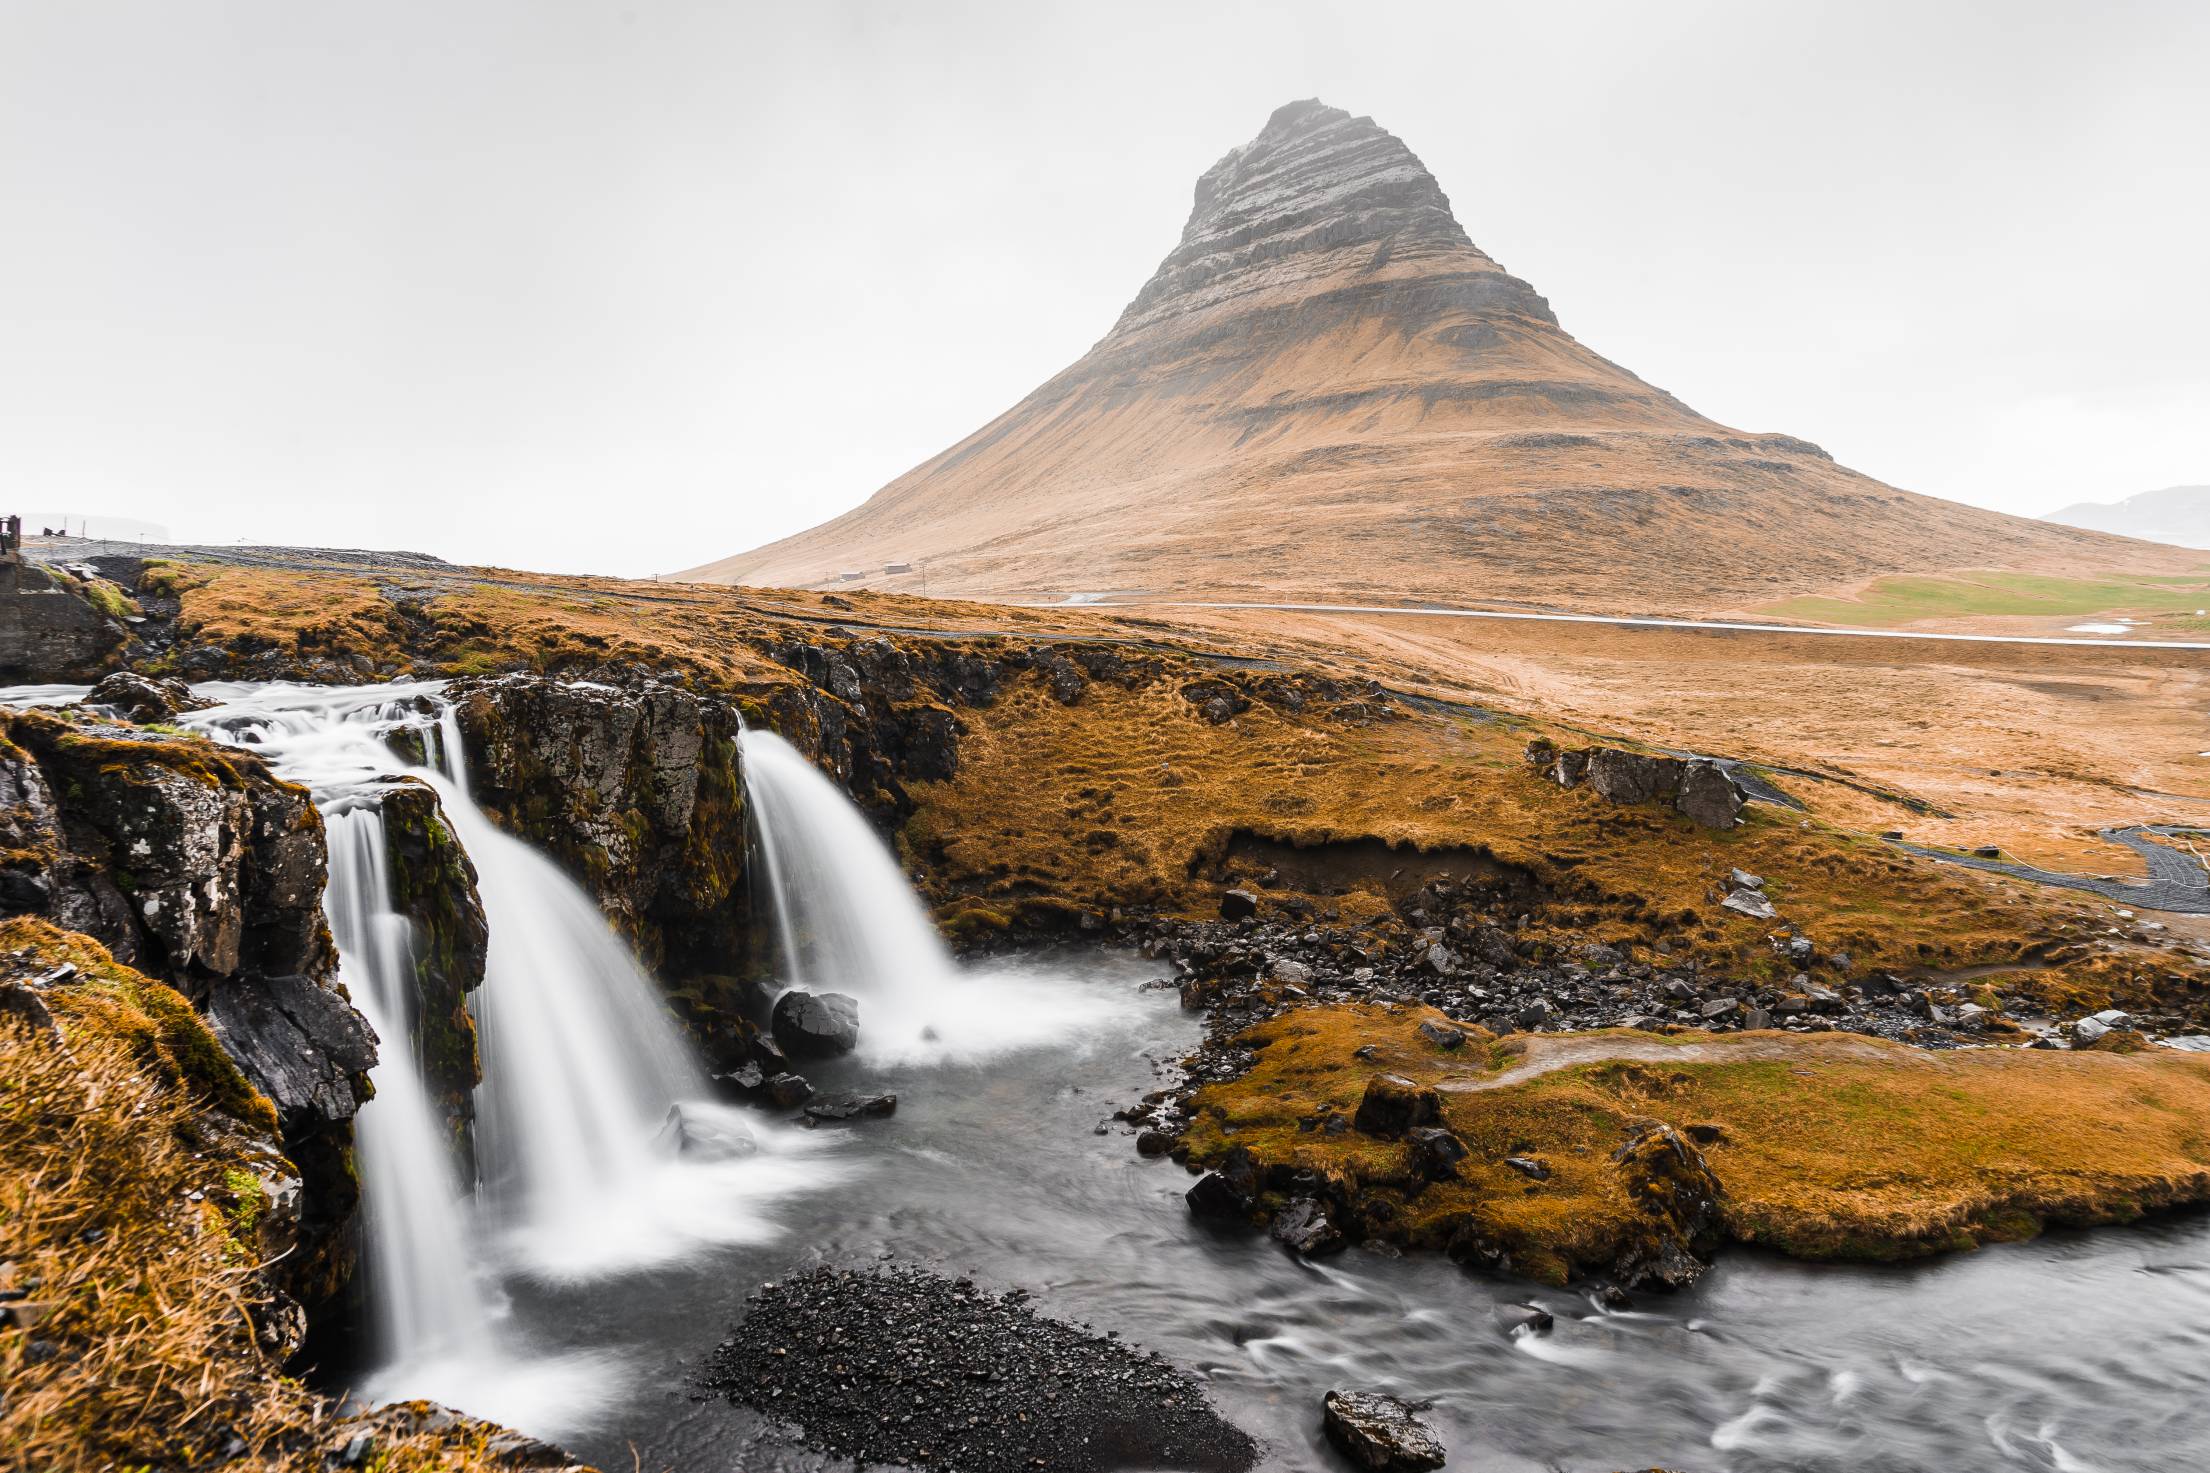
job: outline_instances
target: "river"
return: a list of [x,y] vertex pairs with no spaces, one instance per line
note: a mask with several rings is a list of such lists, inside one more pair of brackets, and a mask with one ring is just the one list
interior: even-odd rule
[[[777,1242],[705,1253],[676,1268],[578,1287],[513,1287],[512,1335],[540,1356],[598,1349],[621,1387],[601,1415],[557,1431],[600,1466],[725,1473],[835,1468],[742,1407],[693,1399],[689,1380],[760,1282],[815,1262],[863,1263],[886,1255],[1034,1293],[1041,1311],[1119,1333],[1202,1373],[1221,1411],[1264,1442],[1266,1468],[1340,1470],[1319,1437],[1318,1400],[1330,1385],[1378,1387],[1435,1403],[1430,1415],[1452,1448],[1451,1469],[1603,1471],[1657,1465],[1715,1473],[2037,1469],[2177,1472],[2210,1466],[2210,1219],[2196,1216],[1999,1247],[1910,1268],[1811,1265],[1733,1252],[1694,1290],[1606,1312],[1579,1295],[1469,1275],[1442,1261],[1357,1250],[1317,1263],[1297,1262],[1259,1234],[1221,1234],[1192,1221],[1181,1199],[1192,1178],[1172,1161],[1140,1159],[1109,1113],[1155,1086],[1151,1061],[1178,1058],[1198,1035],[1171,992],[1141,990],[1149,964],[1111,955],[1015,965],[1027,984],[1104,1017],[1082,1039],[970,1062],[815,1067],[822,1086],[895,1089],[897,1114],[847,1128],[834,1158],[849,1175],[836,1189],[781,1203]],[[1495,1308],[1537,1302],[1557,1317],[1549,1336],[1511,1337],[1496,1327]]]

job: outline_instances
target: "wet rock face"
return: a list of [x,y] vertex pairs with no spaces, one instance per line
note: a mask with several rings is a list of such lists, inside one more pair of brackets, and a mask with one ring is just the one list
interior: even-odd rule
[[334,983],[336,956],[321,906],[327,868],[323,826],[306,790],[278,780],[251,754],[128,727],[70,724],[36,712],[0,716],[0,914],[35,914],[100,941],[118,960],[172,986],[205,1015],[216,1038],[246,1076],[277,1108],[285,1152],[302,1171],[298,1249],[279,1270],[289,1290],[312,1302],[334,1294],[350,1272],[353,1250],[347,1230],[359,1198],[350,1158],[352,1117],[371,1092],[367,1079],[377,1040]]
[[449,828],[435,790],[412,779],[391,783],[378,797],[384,822],[393,909],[410,920],[417,1044],[425,1086],[443,1114],[449,1134],[466,1157],[474,1111],[473,1092],[481,1077],[477,1035],[466,997],[483,982],[490,938],[472,862]]
[[737,710],[733,704],[655,681],[628,688],[516,676],[459,683],[450,692],[466,745],[472,796],[508,828],[542,847],[587,886],[653,965],[678,980],[724,970],[743,950],[748,910],[743,880],[747,839]]
[[24,901],[12,911],[37,913],[100,940],[118,959],[163,978],[198,999],[213,979],[261,975],[329,976],[336,960],[320,905],[327,870],[322,825],[305,790],[279,781],[249,754],[219,751],[195,739],[159,737],[125,728],[80,728],[34,713],[13,713],[0,728],[12,750],[0,748],[0,835],[17,854],[5,866],[19,876],[7,889]]
[[1323,1426],[1328,1439],[1356,1467],[1378,1473],[1419,1473],[1444,1466],[1447,1457],[1441,1441],[1407,1402],[1381,1393],[1336,1389],[1327,1393],[1323,1402]]

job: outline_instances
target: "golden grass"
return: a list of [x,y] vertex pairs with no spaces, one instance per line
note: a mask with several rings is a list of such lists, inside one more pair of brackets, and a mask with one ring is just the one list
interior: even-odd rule
[[[258,1201],[241,1187],[273,1153],[251,1117],[233,1120],[187,1084],[173,1048],[181,997],[111,961],[87,939],[16,921],[0,933],[0,949],[31,949],[35,967],[90,960],[100,974],[87,983],[43,992],[64,1033],[61,1043],[0,1017],[0,1288],[22,1291],[11,1311],[34,1322],[0,1327],[0,1468],[18,1473],[217,1466],[274,1472],[313,1466],[364,1427],[269,1364],[256,1344],[254,1319],[261,1296],[253,1235]],[[462,1418],[438,1432],[377,1425],[369,1467],[388,1473],[462,1473],[495,1467],[494,1428]]]
[[[1480,848],[1534,876],[1552,899],[1535,914],[1537,936],[1643,946],[1663,933],[1676,950],[1763,980],[1783,973],[1762,925],[1717,908],[1719,882],[1734,865],[1764,874],[1784,918],[1863,967],[1936,970],[2022,962],[2030,950],[2060,949],[2061,965],[2020,985],[2064,1005],[2143,1005],[2156,975],[2187,964],[2106,938],[2081,946],[2096,911],[2082,898],[1913,859],[1833,821],[1756,807],[1742,829],[1718,835],[1656,809],[1623,808],[1544,784],[1520,760],[1527,738],[1545,732],[1577,746],[1588,736],[1538,723],[1431,707],[1371,721],[1255,703],[1226,726],[1210,726],[1178,692],[1190,679],[1280,681],[1278,674],[1223,672],[1202,657],[1203,644],[1264,654],[1274,647],[1256,631],[1203,636],[1151,619],[1091,610],[1010,608],[862,593],[831,595],[508,573],[487,569],[295,573],[211,565],[167,565],[161,578],[183,594],[180,624],[196,639],[224,639],[244,648],[392,663],[404,625],[416,674],[452,675],[497,670],[647,669],[739,695],[755,717],[801,679],[766,652],[781,640],[841,644],[880,634],[919,653],[955,644],[987,655],[993,630],[1030,644],[1061,634],[1116,639],[1162,672],[1133,691],[1093,681],[1077,706],[1061,706],[1032,674],[1014,681],[991,707],[958,709],[960,766],[953,781],[908,785],[918,804],[900,839],[941,909],[963,926],[1136,905],[1199,913],[1211,903],[1218,851],[1237,830],[1300,845],[1372,838],[1411,849]],[[1354,920],[1385,903],[1370,886],[1325,900]],[[1325,648],[1291,639],[1285,649],[1306,668],[1343,675]],[[1843,805],[1840,824],[1889,821]],[[1342,652],[1363,679],[1389,670]],[[1809,791],[1822,816],[1837,789]]]
[[[1360,724],[1256,703],[1225,726],[1208,725],[1165,679],[1129,692],[1098,682],[1076,706],[1060,705],[1034,679],[1020,681],[987,712],[966,714],[956,779],[912,786],[919,806],[902,835],[909,860],[926,872],[933,896],[951,912],[976,899],[1009,910],[1039,902],[1100,912],[1131,903],[1208,915],[1221,887],[1215,861],[1239,831],[1313,850],[1323,871],[1327,844],[1373,838],[1397,847],[1415,888],[1423,852],[1478,851],[1533,878],[1529,934],[1563,948],[1598,940],[1644,955],[1661,935],[1676,958],[1697,957],[1754,980],[1781,981],[1794,972],[1767,939],[1779,927],[1720,908],[1730,868],[1761,874],[1783,920],[1800,926],[1825,952],[1848,952],[1855,966],[1909,973],[2022,962],[2036,949],[2058,959],[2045,971],[2022,970],[2008,985],[2067,1007],[2147,999],[2161,970],[2186,970],[2181,958],[2082,947],[2091,915],[2077,898],[1940,867],[1812,818],[1755,805],[1738,829],[1713,832],[1660,808],[1616,806],[1585,790],[1563,791],[1530,770],[1522,757],[1532,724],[1430,710]],[[1386,909],[1387,878],[1347,872],[1347,893],[1300,897],[1354,919]]]
[[[1415,1031],[1433,1010],[1358,1006],[1294,1010],[1251,1031],[1258,1061],[1242,1078],[1201,1089],[1187,1142],[1193,1161],[1209,1165],[1238,1143],[1261,1160],[1330,1170],[1387,1187],[1405,1180],[1404,1146],[1359,1135],[1299,1130],[1298,1120],[1328,1111],[1352,1115],[1369,1077],[1384,1070],[1442,1088],[1446,1124],[1472,1148],[1462,1181],[1435,1185],[1404,1200],[1395,1232],[1411,1243],[1441,1247],[1463,1223],[1509,1248],[1520,1271],[1554,1280],[1597,1269],[1636,1228],[1638,1212],[1609,1156],[1642,1121],[1717,1129],[1702,1153],[1724,1186],[1727,1235],[1807,1258],[1899,1258],[2029,1235],[2047,1225],[2123,1222],[2155,1209],[2210,1200],[2210,1058],[2162,1049],[2131,1053],[1977,1049],[1935,1053],[1851,1035],[1601,1033],[1494,1038],[1475,1028],[1463,1049],[1443,1051]],[[1535,1156],[1553,1173],[1540,1184],[1501,1164],[1506,1156]]]

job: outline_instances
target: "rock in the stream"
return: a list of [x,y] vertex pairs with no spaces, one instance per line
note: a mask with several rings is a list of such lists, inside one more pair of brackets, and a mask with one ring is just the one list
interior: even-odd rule
[[83,707],[104,709],[132,722],[144,724],[168,721],[179,713],[208,708],[213,702],[194,696],[186,683],[176,679],[154,679],[126,671],[118,671],[101,679],[79,703]]
[[785,1071],[766,1080],[765,1088],[769,1098],[776,1107],[786,1109],[793,1108],[804,1103],[814,1095],[814,1088],[802,1075]]
[[1355,1467],[1374,1473],[1420,1473],[1445,1466],[1446,1452],[1435,1432],[1417,1415],[1413,1406],[1391,1395],[1337,1388],[1328,1392],[1323,1401],[1323,1426],[1328,1439]]
[[1308,1257],[1321,1256],[1342,1250],[1345,1245],[1344,1237],[1331,1220],[1324,1205],[1310,1198],[1299,1198],[1288,1205],[1275,1219],[1271,1228],[1272,1237],[1292,1251]]
[[855,998],[839,993],[812,993],[795,989],[776,1000],[770,1025],[776,1043],[793,1059],[820,1058],[849,1053],[858,1040],[858,1004]]
[[805,1104],[804,1113],[809,1120],[842,1122],[856,1119],[885,1117],[895,1112],[898,1097],[895,1093],[863,1094],[841,1092],[816,1097]]
[[1399,1075],[1378,1074],[1370,1078],[1353,1120],[1354,1128],[1366,1134],[1389,1138],[1399,1137],[1416,1127],[1438,1124],[1441,1118],[1440,1096],[1435,1089],[1422,1087]]
[[1554,1317],[1549,1311],[1533,1304],[1511,1304],[1497,1306],[1493,1311],[1493,1317],[1499,1328],[1508,1336],[1548,1334],[1554,1327]]
[[757,1153],[757,1140],[742,1123],[722,1114],[709,1113],[696,1107],[677,1104],[670,1107],[664,1125],[653,1141],[656,1149],[667,1155],[702,1162],[714,1162],[742,1159]]

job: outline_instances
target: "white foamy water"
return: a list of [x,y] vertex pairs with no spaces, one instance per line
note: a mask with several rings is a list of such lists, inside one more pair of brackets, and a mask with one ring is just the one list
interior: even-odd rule
[[[625,1388],[619,1365],[596,1351],[526,1358],[507,1345],[498,1270],[567,1283],[663,1264],[713,1245],[765,1243],[781,1234],[773,1206],[794,1193],[827,1187],[847,1173],[827,1156],[840,1140],[759,1120],[706,1099],[708,1085],[642,970],[585,893],[540,853],[497,828],[469,797],[459,728],[437,682],[349,688],[219,685],[199,692],[222,703],[182,719],[212,736],[263,751],[281,775],[310,786],[331,830],[331,884],[326,898],[349,992],[381,1038],[374,1099],[359,1114],[369,1288],[379,1361],[362,1393],[372,1402],[423,1396],[549,1436],[587,1420]],[[376,788],[406,776],[436,788],[448,823],[475,865],[490,936],[485,982],[469,999],[478,1030],[484,1082],[476,1089],[477,1161],[483,1184],[463,1183],[415,1062],[412,923],[390,908],[388,855]],[[711,1160],[676,1154],[660,1137],[673,1109],[752,1149]],[[418,735],[438,770],[409,766],[387,742],[402,727]]]
[[807,990],[845,993],[859,999],[859,1054],[868,1063],[969,1061],[1088,1034],[1134,1006],[1126,993],[1102,990],[1050,994],[1011,975],[967,972],[956,965],[887,846],[843,792],[787,742],[771,733],[748,731],[743,735],[744,778],[781,940],[785,981]]

